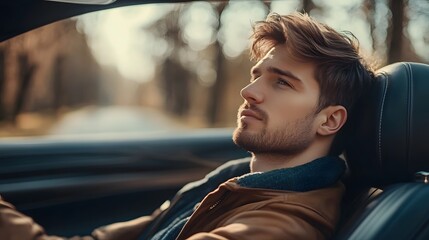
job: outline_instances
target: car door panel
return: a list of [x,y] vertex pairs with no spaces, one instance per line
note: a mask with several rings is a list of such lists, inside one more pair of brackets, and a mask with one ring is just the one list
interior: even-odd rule
[[231,139],[231,129],[198,131],[173,135],[169,134],[142,137],[133,135],[103,138],[98,137],[76,138],[42,138],[2,141],[0,145],[0,193],[8,201],[12,203],[22,212],[29,215],[46,228],[48,233],[69,236],[77,234],[87,234],[95,227],[117,221],[122,221],[149,214],[165,200],[172,197],[177,190],[186,183],[202,178],[207,173],[227,160],[245,157],[249,154],[235,146]]

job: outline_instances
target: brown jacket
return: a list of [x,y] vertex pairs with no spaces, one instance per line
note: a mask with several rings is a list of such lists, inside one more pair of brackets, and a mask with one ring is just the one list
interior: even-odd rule
[[[178,239],[274,239],[324,239],[332,236],[339,214],[339,208],[344,188],[342,184],[338,183],[332,187],[305,192],[297,192],[274,190],[247,188],[239,186],[234,178],[221,185],[204,199],[198,207],[180,233]],[[47,236],[42,227],[32,221],[32,219],[16,211],[12,205],[0,200],[0,240],[25,240],[29,239],[42,240],[55,240],[64,238],[53,236]],[[76,237],[71,239],[127,240],[137,239],[145,228],[160,212],[156,211],[152,216],[147,216],[123,223],[117,223],[96,229],[90,237]]]
[[324,239],[332,236],[339,214],[339,208],[343,192],[343,185],[339,183],[329,188],[305,192],[294,192],[274,190],[244,188],[238,185],[234,180],[230,180],[208,195],[202,202],[180,233],[178,239],[294,239]]

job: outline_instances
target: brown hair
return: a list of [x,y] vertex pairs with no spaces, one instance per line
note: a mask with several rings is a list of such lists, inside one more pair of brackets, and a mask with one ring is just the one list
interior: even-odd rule
[[355,102],[369,84],[374,75],[372,69],[367,65],[359,54],[358,40],[349,32],[340,33],[326,25],[318,22],[314,20],[306,14],[298,13],[282,16],[275,13],[269,14],[265,21],[256,22],[253,28],[254,31],[251,40],[251,57],[255,60],[259,60],[274,46],[280,44],[287,44],[287,48],[291,55],[300,60],[312,62],[316,64],[315,77],[319,84],[320,90],[319,102],[317,108],[317,112],[328,106],[335,105],[342,105],[350,112]]

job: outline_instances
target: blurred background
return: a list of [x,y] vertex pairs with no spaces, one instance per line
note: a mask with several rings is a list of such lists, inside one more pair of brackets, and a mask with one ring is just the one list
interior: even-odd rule
[[312,0],[263,1],[249,1],[209,2],[193,2],[178,4],[152,4],[128,7],[92,13],[54,23],[0,43],[0,137],[125,132],[148,133],[199,128],[235,127],[237,107],[243,102],[238,91],[248,83],[250,69],[253,63],[249,61],[248,46],[252,23],[264,19],[269,12],[287,14],[296,11],[304,12],[340,31],[347,30],[353,32],[360,42],[362,52],[379,66],[401,61],[411,61],[429,63],[429,0],[352,0],[346,1]]

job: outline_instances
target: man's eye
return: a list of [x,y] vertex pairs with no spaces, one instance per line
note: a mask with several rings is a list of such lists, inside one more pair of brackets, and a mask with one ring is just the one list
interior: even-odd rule
[[292,87],[289,83],[289,82],[283,79],[277,79],[277,84],[280,85],[287,86],[288,87]]

